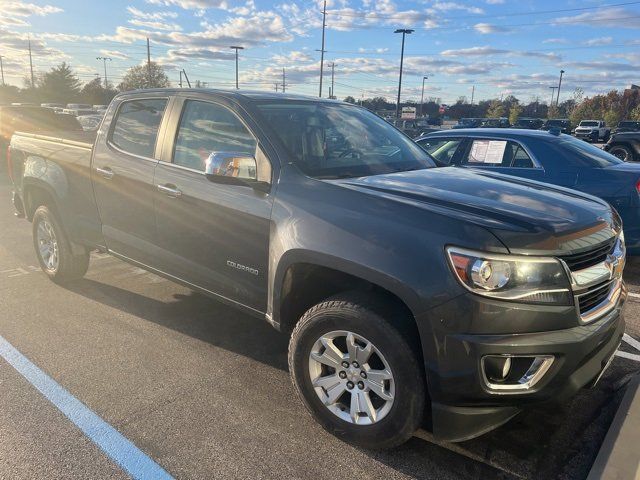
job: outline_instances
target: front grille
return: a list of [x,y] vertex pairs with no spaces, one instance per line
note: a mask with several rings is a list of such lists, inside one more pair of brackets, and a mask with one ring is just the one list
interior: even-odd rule
[[612,281],[608,280],[604,282],[593,286],[585,293],[578,296],[578,305],[581,316],[582,315],[587,313],[605,300],[608,296],[612,286]]
[[606,242],[599,244],[599,245],[584,252],[563,256],[559,256],[567,265],[571,271],[575,272],[595,265],[604,261],[609,253],[613,250],[616,239],[617,238],[613,237]]

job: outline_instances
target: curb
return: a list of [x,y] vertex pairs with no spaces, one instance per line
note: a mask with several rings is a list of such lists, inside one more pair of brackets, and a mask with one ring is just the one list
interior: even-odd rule
[[586,480],[640,480],[640,374],[630,380],[623,398]]

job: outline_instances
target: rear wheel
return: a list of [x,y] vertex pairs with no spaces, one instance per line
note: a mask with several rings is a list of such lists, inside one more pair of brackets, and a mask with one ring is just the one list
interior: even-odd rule
[[425,381],[416,353],[405,337],[386,320],[374,303],[361,296],[336,296],[317,305],[306,312],[294,330],[289,347],[289,366],[293,382],[300,398],[317,421],[329,432],[348,442],[368,448],[389,448],[405,442],[421,424],[425,399]]
[[613,155],[622,160],[628,162],[633,161],[634,159],[633,153],[629,147],[624,145],[615,145],[608,151]]
[[80,246],[80,252],[73,253],[70,242],[57,217],[48,206],[40,206],[33,215],[33,239],[36,252],[42,270],[54,281],[62,283],[82,278],[88,270],[90,253],[86,248]]

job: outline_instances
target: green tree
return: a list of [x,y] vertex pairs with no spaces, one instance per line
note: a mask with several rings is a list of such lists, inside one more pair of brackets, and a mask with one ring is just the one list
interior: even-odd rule
[[165,72],[163,67],[155,62],[151,62],[149,67],[145,64],[132,67],[127,71],[122,81],[118,86],[119,91],[124,91],[148,88],[165,88],[170,86],[170,82]]
[[355,104],[356,102],[355,98],[351,96],[347,96],[344,100],[344,102],[348,103]]
[[54,67],[48,72],[44,73],[41,77],[36,80],[36,88],[42,101],[60,103],[68,103],[78,98],[80,91],[80,87],[81,83],[69,65],[64,62],[56,67]]
[[522,113],[524,109],[517,101],[513,102],[511,107],[509,111],[509,121],[512,125],[516,123]]
[[81,91],[81,95],[83,102],[94,105],[95,104],[108,104],[117,93],[109,82],[107,90],[104,87],[104,83],[100,77],[96,77],[96,78],[85,84]]
[[612,127],[616,126],[620,121],[622,118],[621,112],[615,109],[611,108],[605,113],[604,118],[605,122],[607,126]]
[[501,101],[497,100],[492,100],[487,111],[487,118],[497,118],[504,117],[505,113],[505,109]]
[[640,121],[640,105],[638,105],[630,111],[629,117],[631,120]]
[[21,93],[19,88],[15,86],[6,84],[0,86],[0,104],[9,104],[15,102],[19,102],[21,99]]

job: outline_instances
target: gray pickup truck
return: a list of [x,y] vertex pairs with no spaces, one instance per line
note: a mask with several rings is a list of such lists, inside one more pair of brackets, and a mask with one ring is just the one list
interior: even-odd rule
[[373,449],[399,445],[424,425],[440,439],[458,441],[477,436],[509,420],[526,406],[540,402],[561,401],[598,379],[618,346],[624,330],[623,305],[627,296],[622,276],[626,252],[619,217],[604,201],[578,192],[499,174],[435,167],[431,157],[397,129],[363,108],[334,101],[286,94],[170,89],[132,92],[117,96],[109,107],[93,144],[79,138],[15,133],[10,144],[10,171],[15,185],[14,204],[18,214],[32,221],[35,250],[43,271],[57,283],[79,279],[87,271],[91,250],[101,250],[238,308],[291,335],[288,366],[299,398],[323,427],[346,441]]

